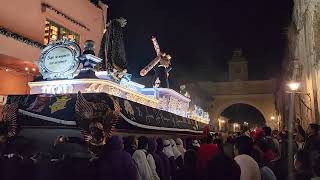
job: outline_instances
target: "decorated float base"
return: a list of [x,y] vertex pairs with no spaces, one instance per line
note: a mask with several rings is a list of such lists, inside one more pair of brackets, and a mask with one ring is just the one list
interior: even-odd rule
[[147,132],[159,134],[162,132],[168,132],[186,134],[198,134],[202,133],[202,129],[206,124],[187,118],[154,108],[143,105],[132,101],[114,96],[104,93],[80,93],[76,94],[59,95],[39,94],[21,96],[9,96],[7,102],[6,106],[10,107],[11,106],[16,107],[16,111],[11,111],[12,117],[16,118],[16,122],[22,127],[47,127],[76,128],[85,129],[90,127],[94,124],[100,124],[105,128],[105,132],[111,134],[116,128],[120,132],[126,132],[126,130],[139,132]]
[[119,83],[114,82],[109,80],[99,79],[71,79],[69,80],[57,80],[34,82],[29,83],[30,90],[30,94],[51,94],[55,95],[64,94],[75,94],[79,92],[84,93],[106,93],[110,95],[118,97],[149,107],[168,112],[180,116],[198,121],[200,123],[209,124],[209,118],[204,118],[193,113],[189,111],[189,107],[190,99],[182,95],[171,89],[165,88],[144,88],[144,86],[130,81],[123,81]]

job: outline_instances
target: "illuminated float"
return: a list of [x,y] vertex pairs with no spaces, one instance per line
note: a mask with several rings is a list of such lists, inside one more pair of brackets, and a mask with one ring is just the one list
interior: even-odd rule
[[[47,126],[80,128],[86,140],[93,144],[103,143],[104,140],[100,141],[92,135],[92,127],[99,129],[103,132],[104,139],[110,136],[113,131],[156,134],[170,133],[191,134],[201,134],[203,127],[209,124],[209,115],[197,106],[190,108],[190,98],[180,94],[172,89],[157,87],[147,88],[143,85],[131,81],[131,75],[127,73],[123,62],[120,63],[112,60],[112,66],[110,61],[105,62],[108,57],[108,48],[102,48],[106,55],[101,58],[94,55],[94,42],[90,41],[86,41],[82,55],[79,45],[72,41],[64,39],[55,42],[51,42],[47,47],[43,49],[38,63],[40,72],[42,76],[34,81],[29,83],[30,89],[30,95],[15,96],[8,96],[7,100],[6,109],[10,109],[3,119],[9,122],[16,122],[22,126]],[[116,26],[123,26],[117,21],[112,21],[108,28],[120,28]],[[113,36],[108,34],[103,37],[107,39]],[[96,69],[101,69],[101,64],[105,67],[101,72]]]

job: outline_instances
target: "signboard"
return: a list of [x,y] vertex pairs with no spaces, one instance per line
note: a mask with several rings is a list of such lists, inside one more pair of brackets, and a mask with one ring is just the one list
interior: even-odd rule
[[80,49],[79,45],[74,42],[69,40],[64,39],[50,43],[47,47],[42,50],[41,55],[39,61],[39,69],[44,79],[50,80],[59,79],[71,79],[77,74],[75,74],[79,66],[80,62],[79,58],[80,54]]

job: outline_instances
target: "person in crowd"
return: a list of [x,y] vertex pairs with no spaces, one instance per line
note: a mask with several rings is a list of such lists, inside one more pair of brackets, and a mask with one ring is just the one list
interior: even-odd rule
[[213,140],[211,136],[208,133],[207,137],[205,137],[203,141],[204,141],[200,146],[200,147],[198,150],[197,155],[198,159],[197,164],[197,168],[199,175],[202,175],[204,172],[206,168],[207,164],[208,161],[219,152],[219,148],[218,148],[217,144],[213,144]]
[[266,126],[267,127],[263,127],[264,133],[265,133],[265,137],[267,144],[268,148],[273,152],[274,156],[274,158],[269,160],[275,160],[280,159],[281,154],[279,153],[281,152],[280,149],[280,145],[277,139],[272,137],[271,135],[272,131],[270,127]]
[[307,131],[307,134],[308,136],[305,141],[304,145],[303,150],[308,151],[310,153],[314,152],[315,151],[320,151],[320,142],[319,129],[319,125],[315,124],[309,124]]
[[189,138],[186,138],[186,145],[185,143],[186,147],[185,146],[186,150],[193,149],[193,144],[192,146],[193,140],[191,137],[187,137]]
[[[146,140],[148,144],[147,153],[147,160],[152,171],[152,175],[154,180],[160,180],[159,175],[158,177],[157,169],[161,168],[161,165],[159,163],[159,156],[155,154],[156,142],[154,140],[145,138],[143,135],[141,138],[140,136],[140,142],[142,142]],[[140,143],[142,144],[142,146],[141,148],[145,147],[144,143]],[[156,158],[157,160],[157,161],[155,160]],[[158,163],[158,168],[157,166]]]
[[304,151],[300,150],[295,154],[294,159],[294,167],[296,171],[294,175],[295,179],[296,180],[309,180],[312,178],[312,174],[310,165],[310,159],[308,153]]
[[311,180],[320,180],[320,158],[318,155],[318,158],[314,161],[312,165],[313,177]]
[[136,163],[141,180],[158,180],[159,178],[156,172],[156,169],[154,160],[152,156],[148,152],[148,138],[144,136],[142,136],[138,138],[138,148],[134,153],[132,157]]
[[251,157],[258,163],[260,170],[261,176],[261,180],[277,180],[276,176],[275,175],[271,169],[267,166],[267,161],[264,156],[265,156],[265,152],[267,148],[267,142],[263,139],[260,140],[256,142],[255,142],[253,150],[251,153]]
[[160,180],[163,179],[163,178],[165,175],[164,171],[165,167],[164,168],[164,163],[160,157],[156,152],[157,148],[157,143],[155,139],[151,138],[150,137],[148,144],[148,152],[153,158],[155,162],[156,170],[157,175],[159,176]]
[[215,156],[210,160],[208,162],[208,166],[205,173],[205,180],[240,180],[242,172],[241,173],[241,169],[239,166],[236,162],[236,161],[222,153],[219,153],[219,154]]
[[227,143],[227,142],[223,144],[223,149],[222,150],[224,154],[230,158],[233,158],[234,156],[233,144],[229,143]]
[[174,156],[176,162],[177,168],[182,168],[183,164],[183,160],[182,155],[178,149],[176,144],[174,140],[172,139],[170,139],[170,143],[172,147]]
[[219,136],[213,140],[213,144],[217,144],[219,150],[222,151],[223,151],[223,141]]
[[165,140],[163,141],[164,147],[163,152],[164,152],[169,160],[170,164],[170,176],[173,177],[175,176],[175,173],[177,169],[177,165],[175,159],[174,152],[173,154],[173,149],[169,140]]
[[156,153],[160,158],[163,165],[163,170],[160,174],[159,172],[159,176],[161,180],[170,180],[170,169],[171,165],[170,167],[170,162],[166,154],[163,152],[164,148],[163,140],[162,138],[158,138],[156,141],[157,145]]
[[191,149],[185,152],[184,160],[184,164],[182,168],[178,170],[173,180],[193,180],[198,179],[197,172],[196,172],[197,154],[194,150]]
[[297,145],[297,148],[300,149],[298,150],[303,149],[304,143],[307,136],[304,130],[300,124],[300,120],[298,119],[297,118],[296,127],[297,133],[295,137],[295,141]]
[[261,175],[259,167],[256,161],[250,156],[253,149],[253,142],[251,138],[247,136],[241,136],[236,139],[234,147],[235,149],[235,161],[239,164],[241,171],[241,180],[259,180],[261,179]]
[[[98,180],[114,179],[121,180],[138,180],[138,173],[136,168],[134,162],[129,153],[123,151],[123,139],[118,136],[112,136],[106,145],[105,144],[104,152],[101,158],[98,160],[97,171]],[[125,170],[125,173],[122,172]]]
[[193,140],[192,143],[192,149],[196,151],[197,153],[200,147],[200,144],[198,140]]
[[134,136],[127,136],[129,137],[125,137],[124,140],[124,150],[130,154],[132,156],[135,151],[137,148],[137,138]]
[[261,153],[262,151],[262,159],[264,163],[268,163],[268,164],[272,161],[276,159],[275,154],[272,150],[272,148],[270,148],[270,144],[272,143],[271,139],[261,138],[263,139],[260,139],[256,141],[255,142],[257,149],[258,147]]
[[6,147],[2,155],[0,164],[2,166],[0,170],[1,174],[1,180],[16,180],[25,179],[26,177],[30,177],[30,179],[33,179],[35,174],[34,167],[34,162],[31,158],[32,154],[32,149],[33,145],[31,140],[26,138],[22,136],[18,136],[13,138],[8,139]]
[[182,159],[184,159],[184,153],[186,152],[186,148],[185,150],[183,142],[181,138],[177,138],[175,142],[176,142],[177,147],[180,153],[181,153]]

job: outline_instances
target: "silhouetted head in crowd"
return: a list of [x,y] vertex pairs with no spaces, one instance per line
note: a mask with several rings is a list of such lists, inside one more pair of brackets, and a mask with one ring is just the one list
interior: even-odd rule
[[271,136],[271,132],[272,132],[271,128],[266,126],[267,127],[263,127],[264,132],[266,136]]
[[308,135],[317,135],[319,130],[319,125],[315,124],[309,124],[307,131]]
[[237,138],[234,145],[235,154],[236,156],[238,155],[247,154],[245,155],[250,155],[253,147],[253,142],[251,138],[247,136],[241,136]]
[[134,136],[127,136],[129,137],[125,137],[124,140],[124,148],[125,150],[132,149],[136,150],[138,145],[137,144],[137,138]]
[[262,152],[266,152],[269,148],[267,143],[265,139],[261,139],[259,140],[254,142],[254,147],[261,151]]
[[155,139],[151,138],[149,138],[148,143],[148,152],[151,154],[155,153],[155,152],[157,148],[157,143]]
[[287,140],[288,138],[288,131],[284,130],[285,131],[281,131],[279,134],[280,138],[283,140]]
[[207,168],[206,179],[207,180],[240,180],[241,170],[238,164],[231,158],[230,158],[223,154],[219,154],[215,156],[208,162]]
[[113,150],[123,150],[124,148],[123,139],[121,137],[117,136],[112,136],[109,140],[106,145],[108,146],[108,149]]
[[255,148],[253,148],[253,150],[251,152],[251,156],[258,164],[260,167],[263,163],[262,164],[263,159],[263,154],[262,156],[261,151]]
[[196,151],[195,151],[191,149],[189,150],[187,150],[184,155],[184,166],[187,168],[195,169],[196,167],[197,159],[197,155]]
[[148,150],[148,138],[145,136],[140,136],[138,139],[138,149],[143,149]]
[[304,151],[300,150],[295,154],[294,159],[294,166],[296,170],[301,171],[309,171],[310,169],[310,159],[308,153]]
[[156,141],[157,145],[157,151],[161,151],[162,152],[164,148],[163,139],[162,138],[158,138]]
[[185,143],[186,147],[186,150],[192,149],[193,148],[192,143],[193,142],[192,138],[186,138],[186,145]]

